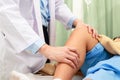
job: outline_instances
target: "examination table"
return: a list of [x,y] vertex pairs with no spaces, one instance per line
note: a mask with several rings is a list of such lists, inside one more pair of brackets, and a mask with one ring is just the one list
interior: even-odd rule
[[[38,74],[36,75],[31,73],[27,74],[24,74],[14,71],[11,73],[10,79],[8,80],[53,80],[53,76],[42,76]],[[75,75],[72,80],[82,80],[82,77],[78,75]]]

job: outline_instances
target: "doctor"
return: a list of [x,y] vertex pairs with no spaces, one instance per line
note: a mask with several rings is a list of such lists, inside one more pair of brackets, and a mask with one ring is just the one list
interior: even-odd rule
[[[64,0],[0,0],[0,34],[2,34],[2,40],[4,44],[4,45],[1,46],[4,48],[4,53],[0,53],[0,54],[4,54],[4,69],[2,70],[6,70],[4,72],[5,76],[9,76],[9,75],[12,70],[16,70],[20,72],[26,73],[33,72],[31,73],[35,73],[38,71],[43,68],[47,58],[51,60],[54,60],[60,62],[64,62],[68,64],[74,68],[76,68],[79,61],[78,60],[78,55],[76,49],[69,47],[64,46],[62,47],[54,47],[55,35],[55,26],[54,21],[55,23],[55,18],[62,22],[66,27],[68,29],[72,28],[72,25],[75,26],[82,23],[81,21],[75,18],[68,8],[64,3]],[[45,9],[40,10],[41,4],[40,6],[41,1],[46,1],[49,8],[50,19],[49,20],[49,25],[52,27],[49,27],[50,37],[50,43],[52,46],[47,45],[44,40],[43,27],[41,26],[45,26],[43,23],[43,16],[41,21],[42,10],[44,10]],[[89,27],[89,31],[93,33],[91,34],[96,34],[94,29]]]

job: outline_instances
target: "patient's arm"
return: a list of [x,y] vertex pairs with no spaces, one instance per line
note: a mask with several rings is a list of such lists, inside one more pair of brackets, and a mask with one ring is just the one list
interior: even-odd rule
[[84,25],[83,27],[76,27],[75,29],[71,34],[65,45],[66,46],[68,46],[76,48],[80,56],[80,57],[79,61],[80,59],[79,68],[75,69],[71,67],[67,64],[63,63],[59,63],[56,69],[55,73],[54,78],[60,78],[62,80],[71,80],[74,74],[79,70],[83,63],[86,55],[86,52],[92,49],[98,42],[97,40],[93,38],[91,34],[89,34],[87,29]]

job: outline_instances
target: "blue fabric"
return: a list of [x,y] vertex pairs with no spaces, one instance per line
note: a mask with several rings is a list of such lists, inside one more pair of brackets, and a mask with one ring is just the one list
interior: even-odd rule
[[100,43],[99,43],[95,45],[93,49],[92,47],[92,50],[88,51],[90,52],[87,52],[85,61],[82,67],[81,68],[82,73],[86,76],[87,72],[88,69],[94,66],[100,61],[104,60],[109,59],[112,55],[108,53]]
[[50,1],[46,0],[40,0],[40,4],[41,14],[42,21],[42,25],[47,26],[48,26],[49,20],[50,22],[50,18],[49,5],[48,7],[49,3],[48,2]]
[[69,21],[67,25],[68,26],[71,28],[72,28],[74,20],[76,19],[76,17],[72,17]]
[[85,78],[90,78],[92,80],[120,80],[120,56],[116,56],[118,55],[114,56],[111,58],[110,59],[101,61],[98,63],[93,67],[88,70],[87,75],[83,80],[87,79]]
[[[49,0],[40,0],[40,7],[41,11],[42,25],[43,25],[47,27],[49,23],[50,19],[50,15],[49,6]],[[68,26],[71,28],[72,28],[73,21],[77,18],[76,17],[72,17],[69,21],[67,25]]]
[[37,40],[36,42],[29,46],[26,50],[32,52],[30,53],[36,54],[38,50],[39,50],[41,46],[45,44],[45,42],[41,40]]

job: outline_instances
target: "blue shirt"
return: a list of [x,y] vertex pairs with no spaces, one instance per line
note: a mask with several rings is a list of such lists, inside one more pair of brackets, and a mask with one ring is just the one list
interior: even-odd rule
[[[40,7],[41,11],[42,25],[43,25],[47,27],[49,23],[50,19],[50,15],[49,6],[49,0],[40,0]],[[77,17],[72,17],[74,18],[71,18],[67,25],[70,27],[72,27],[73,22],[76,18]]]
[[[49,0],[40,0],[40,7],[41,11],[42,25],[43,25],[47,27],[49,23],[50,19],[49,5]],[[42,40],[39,40],[37,41],[27,48],[27,50],[31,51],[34,55],[40,48],[44,43],[45,45],[44,41],[42,44],[41,41]],[[75,17],[74,17],[70,19],[67,25],[71,28],[72,28],[73,21],[77,18]]]
[[48,26],[48,24],[50,20],[49,5],[48,7],[49,1],[47,0],[40,0],[40,5],[41,3],[40,7],[41,11],[42,25],[47,26]]

